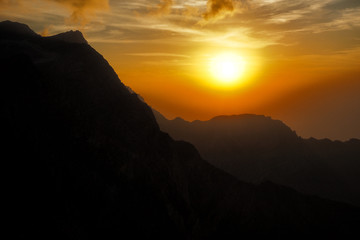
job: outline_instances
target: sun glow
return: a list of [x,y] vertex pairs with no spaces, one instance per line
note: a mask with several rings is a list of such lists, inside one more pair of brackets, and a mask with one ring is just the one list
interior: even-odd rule
[[210,60],[209,68],[212,75],[218,84],[225,86],[232,86],[238,83],[244,74],[246,63],[243,57],[232,53],[224,53],[218,55],[214,57]]

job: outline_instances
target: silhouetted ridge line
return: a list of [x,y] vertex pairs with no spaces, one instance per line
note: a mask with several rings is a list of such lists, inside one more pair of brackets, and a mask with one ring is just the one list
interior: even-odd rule
[[58,35],[47,37],[50,39],[54,40],[58,40],[66,42],[73,43],[88,44],[88,43],[83,36],[83,35],[80,31],[76,30],[78,31],[69,31],[64,33],[56,34]]
[[[9,21],[2,21],[4,22],[0,22],[0,34],[1,32],[0,38],[21,39],[26,39],[41,38],[41,36],[36,33],[27,26],[27,25],[15,22]],[[72,30],[67,32],[58,34],[53,36],[46,37],[44,38],[50,40],[61,41],[71,43],[88,44],[88,43],[81,32],[77,30],[75,31]]]
[[326,139],[318,140],[313,138],[303,139],[282,122],[265,116],[248,114],[228,116],[219,116],[206,121],[195,121],[191,122],[168,120],[158,112],[154,111],[155,115],[162,130],[169,133],[174,139],[188,141],[196,146],[202,156],[212,164],[226,171],[241,180],[249,182],[258,183],[269,180],[284,185],[292,187],[304,193],[313,194],[336,200],[343,201],[360,206],[360,191],[358,187],[360,183],[360,140],[354,139],[344,142]]
[[28,38],[39,37],[41,36],[37,34],[27,26],[27,25],[15,22],[9,21],[2,21],[4,22],[0,22],[0,39],[3,38]]

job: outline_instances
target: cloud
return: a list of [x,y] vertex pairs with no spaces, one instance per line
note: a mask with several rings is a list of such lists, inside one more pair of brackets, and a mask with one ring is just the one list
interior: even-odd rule
[[16,3],[19,1],[17,0],[0,0],[0,5],[3,5]]
[[158,4],[156,9],[151,11],[150,14],[153,15],[162,15],[169,14],[171,12],[171,8],[173,4],[173,0],[160,0],[162,1]]
[[225,13],[232,12],[234,11],[234,5],[233,0],[209,0],[207,6],[207,12],[205,12],[203,16],[206,20],[216,17]]
[[330,1],[326,6],[327,9],[336,10],[348,9],[352,9],[360,7],[360,1],[358,0],[345,0],[341,1]]
[[69,8],[72,12],[70,19],[72,22],[84,24],[88,22],[90,17],[93,17],[97,11],[105,10],[109,8],[109,1],[107,0],[47,0],[59,3]]
[[[217,18],[221,18],[228,14],[232,14],[240,4],[245,5],[248,0],[207,0],[207,7],[206,11],[201,16],[206,20]],[[170,14],[172,9],[170,8],[174,5],[174,0],[162,0],[157,6],[157,8],[149,12],[152,15],[163,15]],[[199,8],[201,5],[195,7],[193,6],[189,6],[185,4],[184,9],[186,10],[181,12],[187,16],[197,15],[201,10],[199,12]]]
[[[84,24],[88,22],[90,18],[94,16],[98,11],[107,10],[109,7],[109,0],[43,0],[41,1],[53,2],[57,3],[67,8],[71,11],[70,22]],[[24,7],[25,3],[35,3],[40,1],[38,0],[0,0],[0,9],[3,9],[12,6]]]
[[46,26],[40,33],[41,36],[46,37],[51,35],[49,33],[52,27],[52,25],[48,25],[50,26]]
[[19,0],[0,0],[0,10],[3,8],[10,6],[19,4]]
[[239,3],[244,4],[246,3],[246,0],[208,0],[207,5],[207,10],[203,15],[204,20],[209,20],[215,18],[221,18],[228,14],[230,14],[234,12],[236,8]]

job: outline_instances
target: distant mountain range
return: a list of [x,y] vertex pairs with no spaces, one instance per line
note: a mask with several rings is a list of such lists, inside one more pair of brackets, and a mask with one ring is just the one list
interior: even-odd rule
[[2,161],[5,174],[3,197],[5,228],[12,238],[61,239],[112,239],[116,238],[147,239],[217,239],[273,237],[277,239],[295,239],[328,237],[347,238],[359,236],[360,216],[359,208],[313,196],[303,195],[289,188],[266,182],[256,186],[239,180],[205,162],[192,145],[182,141],[175,141],[160,129],[150,108],[123,85],[107,61],[88,44],[79,40],[79,33],[69,32],[66,36],[43,38],[31,31],[26,25],[7,21],[0,23],[0,34],[1,114],[1,131],[4,142],[2,146]]
[[304,193],[317,195],[332,199],[351,203],[360,206],[360,140],[352,139],[346,142],[332,141],[327,139],[319,140],[313,138],[303,139],[282,122],[264,116],[247,114],[234,116],[220,116],[207,121],[200,121],[188,122],[180,118],[168,120],[158,112],[154,110],[156,118],[162,130],[169,133],[176,140],[183,140],[192,143],[199,151],[202,157],[218,168],[222,169],[241,180],[254,183],[269,181],[294,188]]

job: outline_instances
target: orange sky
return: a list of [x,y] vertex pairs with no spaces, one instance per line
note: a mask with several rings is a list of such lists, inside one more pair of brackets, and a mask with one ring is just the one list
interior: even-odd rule
[[[121,80],[144,98],[146,102],[170,119],[179,116],[187,120],[208,119],[216,115],[250,113],[270,115],[274,118],[282,120],[302,136],[326,137],[344,140],[353,137],[360,137],[360,0],[301,0],[297,1],[277,0],[125,0],[0,0],[0,20],[18,21],[27,24],[39,33],[50,35],[73,29],[79,29],[83,32],[90,44],[106,58],[118,74]],[[209,63],[215,56],[227,52],[241,56],[246,62],[244,73],[232,87],[224,87],[216,81],[209,68]]]

